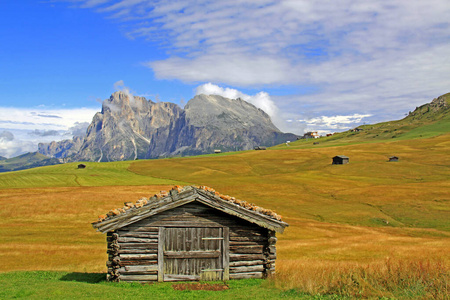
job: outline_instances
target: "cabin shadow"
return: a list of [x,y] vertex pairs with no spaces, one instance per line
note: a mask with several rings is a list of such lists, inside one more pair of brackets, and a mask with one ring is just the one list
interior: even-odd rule
[[72,272],[74,273],[69,273],[63,276],[60,280],[63,281],[72,281],[90,283],[98,283],[106,280],[106,274],[104,273],[92,273]]

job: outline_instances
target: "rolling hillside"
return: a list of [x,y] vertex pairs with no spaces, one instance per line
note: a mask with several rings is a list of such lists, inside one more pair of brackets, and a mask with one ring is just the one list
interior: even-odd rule
[[50,158],[37,152],[32,153],[28,153],[15,157],[8,159],[6,158],[0,159],[0,172],[18,171],[19,170],[34,168],[36,167],[60,164],[59,160],[55,158]]

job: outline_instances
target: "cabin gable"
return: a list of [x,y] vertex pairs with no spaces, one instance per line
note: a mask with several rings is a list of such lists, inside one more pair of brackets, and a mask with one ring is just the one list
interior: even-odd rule
[[108,271],[107,280],[112,281],[137,281],[141,282],[189,280],[224,280],[246,278],[264,278],[273,273],[275,269],[276,249],[276,240],[275,231],[259,225],[257,221],[230,214],[226,202],[222,209],[218,209],[207,193],[198,190],[196,196],[177,199],[178,206],[162,205],[156,207],[160,212],[151,214],[147,211],[136,214],[130,213],[129,219],[145,213],[145,217],[129,222],[117,217],[111,219],[121,220],[114,224],[113,230],[107,231],[108,256]]

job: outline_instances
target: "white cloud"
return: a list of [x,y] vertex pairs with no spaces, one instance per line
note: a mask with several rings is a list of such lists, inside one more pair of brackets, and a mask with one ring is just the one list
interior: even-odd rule
[[9,158],[15,156],[28,152],[30,152],[34,150],[36,146],[30,141],[26,141],[19,139],[17,139],[11,131],[0,131],[0,156]]
[[67,130],[77,122],[91,122],[94,115],[98,110],[93,108],[59,109],[29,108],[0,107],[0,128],[10,129],[41,130]]
[[325,132],[340,131],[356,127],[365,118],[371,117],[371,114],[354,114],[352,115],[337,115],[329,117],[330,116],[324,116],[307,119],[302,120],[301,118],[296,122],[305,123],[308,129],[318,131]]
[[[5,134],[0,135],[0,156],[13,157],[28,152],[32,152],[37,151],[37,146],[39,142],[49,142],[72,138],[72,133],[81,127],[91,122],[94,115],[98,110],[93,108],[65,109],[25,108],[0,107],[0,132],[6,132]],[[11,134],[13,138],[6,139],[7,133]]]
[[222,1],[208,0],[191,1],[187,0],[123,0],[119,1],[87,0],[78,3],[121,21],[130,38],[145,38],[166,50],[167,58],[146,62],[158,79],[175,79],[191,83],[211,82],[215,84],[231,85],[238,88],[248,87],[299,86],[313,87],[313,93],[285,96],[271,96],[285,119],[300,119],[335,115],[372,114],[380,120],[399,117],[405,112],[438,96],[449,91],[450,83],[450,18],[450,2],[446,0],[413,0],[371,1],[339,0],[335,1],[283,0],[261,0],[257,1],[239,0]]

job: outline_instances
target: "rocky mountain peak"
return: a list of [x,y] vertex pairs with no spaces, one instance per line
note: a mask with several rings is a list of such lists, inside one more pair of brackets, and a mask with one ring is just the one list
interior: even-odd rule
[[257,126],[268,127],[270,130],[279,131],[272,123],[269,116],[262,110],[257,108],[253,105],[239,98],[235,99],[231,99],[216,95],[206,95],[202,94],[196,96],[188,102],[185,108],[186,114],[186,118],[189,119],[191,124],[197,126],[204,126],[207,124],[217,126],[225,126],[233,128],[249,128]]
[[134,96],[129,93],[126,93],[122,91],[117,91],[111,95],[109,99],[103,101],[102,106],[102,113],[108,112],[112,112],[116,113],[121,111],[126,113],[130,113],[132,111],[137,112],[148,111],[149,107],[155,103],[150,100],[148,100],[144,97]]
[[116,92],[103,102],[102,111],[96,114],[87,130],[87,134],[80,146],[67,143],[63,145],[51,145],[50,149],[45,145],[40,145],[40,151],[50,154],[56,154],[60,157],[68,157],[68,150],[80,149],[77,153],[72,155],[71,159],[75,161],[106,161],[129,160],[140,158],[154,158],[179,155],[190,155],[210,153],[217,149],[224,151],[237,150],[248,150],[260,145],[269,146],[296,139],[295,135],[282,133],[274,126],[269,117],[264,111],[241,99],[230,99],[215,95],[197,95],[187,103],[184,110],[174,103],[162,102],[155,103],[142,97],[134,97],[128,93],[122,92]]

